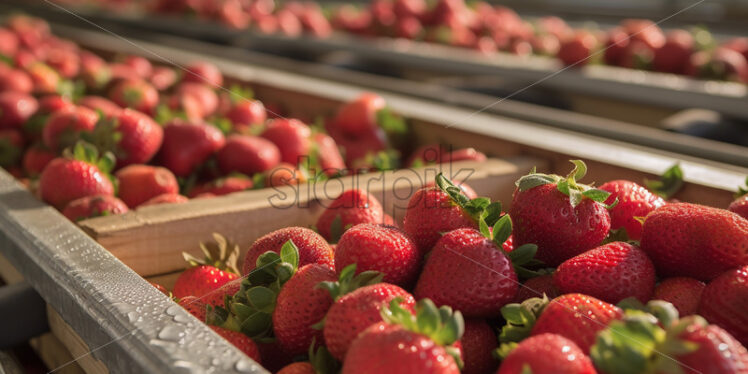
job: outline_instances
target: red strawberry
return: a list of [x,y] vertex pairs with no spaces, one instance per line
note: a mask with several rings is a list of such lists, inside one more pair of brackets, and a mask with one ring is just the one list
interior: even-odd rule
[[223,305],[223,296],[231,291],[236,291],[237,287],[233,285],[225,286],[239,277],[236,264],[239,254],[239,247],[217,234],[213,234],[216,243],[201,243],[200,247],[205,256],[205,260],[200,260],[184,252],[185,260],[192,266],[181,273],[175,282],[173,289],[173,295],[177,298],[188,296],[193,296],[203,299],[207,303],[215,306]]
[[153,71],[153,67],[151,63],[146,59],[140,56],[130,55],[124,58],[122,62],[124,65],[128,66],[133,69],[138,76],[144,79],[148,79],[151,75]]
[[407,235],[395,227],[364,223],[354,226],[345,232],[338,243],[334,254],[336,271],[339,275],[345,267],[352,264],[357,264],[359,272],[368,270],[380,272],[384,275],[384,281],[405,287],[412,285],[418,275],[421,257],[417,247]]
[[489,317],[497,315],[503,306],[513,300],[516,296],[518,284],[517,276],[507,255],[491,240],[475,229],[466,228],[449,231],[437,242],[427,259],[417,283],[414,294],[418,299],[429,298],[439,305],[448,305],[469,317]]
[[224,145],[225,141],[223,134],[215,127],[205,123],[192,123],[179,120],[173,120],[165,125],[163,141],[160,153],[161,164],[169,169],[178,177],[186,177]]
[[417,305],[415,316],[395,302],[391,303],[390,308],[383,310],[382,315],[385,321],[372,325],[358,335],[349,348],[343,364],[342,374],[360,374],[379,373],[402,374],[418,373],[429,374],[456,374],[460,372],[458,361],[461,361],[459,349],[454,343],[460,338],[464,330],[464,322],[459,312],[452,313],[450,309],[443,307],[439,311],[429,300],[420,300]]
[[131,208],[135,208],[145,202],[153,198],[163,194],[177,194],[180,190],[175,176],[167,168],[137,164],[131,165],[119,170],[115,175],[119,183],[119,197]]
[[213,87],[220,87],[223,83],[223,77],[219,69],[212,63],[204,61],[198,61],[191,63],[186,67],[186,71],[182,79],[183,82],[192,82],[204,84],[207,84]]
[[221,196],[250,189],[254,186],[252,180],[245,177],[225,177],[200,185],[193,187],[189,192],[189,197],[194,198],[202,195],[209,194],[213,196]]
[[[677,361],[683,370],[687,369],[695,372],[706,373],[736,373],[745,372],[748,367],[748,352],[744,346],[726,331],[716,325],[707,325],[704,321],[699,321],[689,325],[680,336],[682,340],[698,344],[698,349],[690,353],[677,356]],[[687,325],[686,321],[680,322]]]
[[464,149],[456,150],[442,156],[442,163],[448,163],[460,161],[486,161],[486,156],[484,153],[477,151],[473,148],[466,148]]
[[498,365],[498,361],[493,357],[492,352],[498,347],[497,342],[497,338],[493,328],[485,321],[479,319],[465,319],[465,330],[460,342],[461,342],[465,365],[461,372],[463,374],[480,374],[495,373],[496,369]]
[[374,197],[362,190],[355,189],[345,191],[329,205],[318,219],[316,223],[316,227],[319,233],[327,240],[331,242],[337,242],[347,228],[363,223],[384,223],[383,209],[379,201]]
[[280,163],[281,155],[277,146],[267,139],[258,137],[241,135],[236,134],[228,137],[225,144],[217,153],[217,159],[219,167],[223,173],[239,172],[249,176],[271,169]]
[[641,247],[651,258],[661,276],[687,276],[706,281],[714,278],[728,269],[748,264],[748,227],[748,221],[736,214],[725,210],[688,203],[675,203],[667,205],[652,212],[646,217],[642,232]]
[[738,198],[729,205],[728,210],[733,212],[737,214],[746,219],[748,219],[748,194]]
[[655,51],[653,62],[653,68],[657,71],[678,74],[683,74],[685,66],[693,50],[694,41],[692,36],[688,31],[676,29],[668,33],[664,45]]
[[579,294],[566,294],[553,299],[542,311],[531,330],[531,335],[534,336],[546,333],[558,334],[574,342],[585,353],[589,352],[590,347],[595,343],[595,339],[598,332],[605,329],[610,322],[619,319],[623,316],[622,310],[615,306],[590,296]]
[[170,294],[166,288],[160,284],[152,282],[149,282],[152,286],[162,293],[167,296],[170,296]]
[[545,294],[550,300],[561,295],[561,294],[555,285],[553,279],[553,275],[547,274],[527,279],[519,288],[515,300],[516,303],[521,303],[526,300],[532,298],[542,298]]
[[665,200],[641,186],[633,182],[625,180],[615,180],[603,184],[599,188],[611,194],[605,202],[607,204],[612,204],[617,198],[619,203],[609,210],[611,221],[611,229],[614,230],[624,228],[629,238],[633,240],[639,240],[641,237],[642,223],[635,217],[644,217],[652,211],[666,204]]
[[62,212],[64,216],[74,222],[89,218],[108,215],[114,215],[126,213],[128,209],[127,205],[119,199],[110,195],[94,195],[84,197],[71,201]]
[[436,244],[442,233],[461,228],[476,228],[477,224],[475,220],[444,191],[438,187],[426,187],[415,192],[408,204],[403,223],[403,229],[416,243],[421,253],[425,254]]
[[88,108],[95,111],[100,111],[104,116],[108,117],[117,115],[123,109],[113,102],[103,97],[99,96],[86,96],[78,99],[78,105]]
[[586,173],[586,167],[582,161],[574,160],[575,167],[567,177],[563,177],[532,172],[517,181],[510,212],[514,225],[513,238],[515,246],[534,242],[538,247],[537,258],[550,266],[556,266],[564,261],[599,245],[608,234],[610,226],[610,216],[602,202],[609,198],[607,192],[577,183]]
[[435,164],[441,163],[442,156],[448,151],[448,148],[440,144],[428,144],[420,147],[413,152],[406,163],[406,165],[413,167],[413,166]]
[[311,129],[306,125],[300,121],[295,119],[275,119],[268,122],[265,130],[262,134],[263,137],[273,142],[279,149],[281,153],[281,160],[285,163],[293,165],[297,165],[302,161],[302,157],[310,155],[311,146]]
[[312,326],[322,320],[333,302],[329,292],[323,289],[317,288],[318,283],[325,281],[336,281],[335,274],[331,269],[324,265],[313,263],[301,267],[283,286],[278,294],[275,309],[272,315],[273,329],[276,338],[284,351],[291,355],[304,353],[315,338],[319,342],[323,341],[322,331],[313,329]]
[[20,93],[29,94],[33,91],[33,83],[29,75],[22,70],[18,69],[8,68],[3,65],[0,65],[0,92],[8,91],[12,91]]
[[172,68],[159,66],[158,67],[154,67],[151,75],[149,80],[158,91],[165,91],[173,86],[177,81],[177,74]]
[[184,203],[190,200],[182,195],[174,193],[175,194],[164,194],[156,196],[143,203],[139,205],[140,207],[153,205],[164,204],[173,204]]
[[[326,345],[332,355],[339,360],[343,361],[350,345],[357,335],[371,325],[382,321],[380,310],[398,297],[400,300],[400,307],[412,311],[415,305],[415,301],[412,295],[403,289],[393,284],[381,283],[366,285],[353,291],[349,290],[360,285],[353,281],[352,274],[356,269],[353,265],[342,274],[339,282],[331,282],[325,285],[335,300],[325,317],[323,334]],[[373,282],[380,281],[375,278]]]
[[0,166],[6,168],[18,165],[21,158],[24,141],[22,133],[18,130],[14,129],[0,129]]
[[672,304],[678,311],[680,316],[686,316],[696,314],[700,300],[701,300],[703,291],[706,286],[703,282],[692,278],[682,277],[675,277],[662,280],[655,288],[652,300],[663,300]]
[[124,108],[131,108],[150,115],[154,114],[155,109],[158,103],[159,99],[158,91],[150,84],[142,80],[132,80],[128,79],[116,83],[111,89],[109,93],[109,98],[118,105]]
[[194,296],[186,296],[181,298],[180,297],[178,304],[188,311],[191,314],[197,318],[201,321],[206,322],[206,312],[207,304],[202,301],[201,299]]
[[33,97],[23,93],[8,91],[0,92],[0,129],[17,128],[21,128],[24,124],[38,109],[38,102]]
[[87,88],[94,91],[100,90],[110,82],[112,75],[110,68],[102,58],[92,53],[84,51],[80,53],[81,65],[81,69],[80,76],[85,83]]
[[18,37],[14,33],[9,30],[5,28],[0,28],[0,54],[6,56],[11,57],[15,55],[18,49],[20,43]]
[[61,150],[74,144],[80,139],[80,133],[93,131],[99,118],[97,113],[90,109],[81,106],[77,106],[55,112],[49,116],[42,131],[42,137],[44,144],[48,149],[55,150]]
[[183,82],[177,86],[175,96],[177,102],[184,106],[185,106],[184,102],[194,101],[196,104],[197,113],[193,113],[200,118],[206,118],[214,113],[218,109],[219,99],[213,87],[201,83],[191,82]]
[[149,116],[131,109],[123,109],[108,120],[98,125],[96,130],[101,132],[103,137],[109,137],[110,141],[101,146],[105,149],[111,150],[117,158],[119,167],[135,164],[145,163],[151,160],[158,151],[162,144],[164,136],[164,130]]
[[96,149],[79,143],[72,152],[66,152],[65,156],[53,160],[44,168],[39,181],[39,192],[42,199],[59,209],[64,208],[69,202],[82,197],[97,195],[114,195],[114,187],[107,174],[115,164],[113,158],[110,153],[99,159]]
[[33,92],[37,94],[53,94],[57,93],[60,84],[62,80],[59,74],[49,66],[40,62],[34,62],[25,68],[33,83]]
[[297,362],[288,365],[282,368],[277,374],[315,374],[317,373],[312,365],[308,362]]
[[369,132],[378,127],[377,113],[386,107],[385,100],[379,95],[372,93],[364,93],[354,100],[343,105],[338,111],[333,120],[333,124],[345,134],[349,136],[361,136]]
[[628,297],[634,297],[643,303],[649,301],[653,292],[655,281],[655,271],[654,266],[645,253],[637,247],[624,242],[612,242],[583,253],[563,262],[557,269],[554,275],[554,282],[561,293],[582,293],[615,304]]
[[265,108],[260,100],[241,99],[232,105],[225,115],[231,122],[235,129],[242,130],[247,129],[255,125],[260,125],[264,124],[267,118],[267,113]]
[[80,59],[77,51],[68,50],[63,48],[51,48],[47,51],[47,55],[44,62],[56,71],[63,77],[68,79],[76,77],[79,73],[80,69]]
[[334,268],[333,261],[333,252],[328,243],[320,235],[309,229],[301,227],[288,227],[271,232],[256,240],[249,249],[245,257],[242,274],[247,275],[255,268],[258,257],[264,253],[270,251],[278,253],[283,245],[290,239],[298,249],[300,257],[299,266],[315,263],[324,265],[332,269]]
[[593,374],[597,373],[589,357],[572,341],[561,335],[546,333],[533,336],[523,341],[506,356],[496,374],[519,374],[529,372],[536,374]]
[[240,332],[229,330],[216,326],[210,326],[216,333],[228,341],[257,363],[261,365],[261,359],[258,347],[252,339]]
[[723,328],[744,345],[748,346],[748,300],[748,266],[743,266],[737,269],[730,270],[711,281],[704,289],[697,313],[711,323],[718,325]]
[[598,41],[594,34],[587,31],[580,31],[575,34],[561,43],[557,56],[565,66],[583,66],[588,63],[592,53],[598,45]]
[[319,166],[326,176],[335,176],[344,173],[346,166],[337,144],[333,138],[323,133],[318,133],[313,135],[315,153]]
[[23,167],[27,175],[31,177],[36,177],[40,175],[44,169],[51,161],[57,157],[56,153],[49,150],[41,144],[35,144],[26,150],[23,157]]

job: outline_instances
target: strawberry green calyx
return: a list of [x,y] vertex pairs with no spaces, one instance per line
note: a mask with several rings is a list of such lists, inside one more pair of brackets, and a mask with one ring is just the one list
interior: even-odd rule
[[[542,275],[540,271],[529,270],[528,267],[536,268],[543,265],[544,263],[534,258],[538,249],[537,245],[528,243],[521,246],[509,252],[504,252],[511,261],[515,271],[520,278],[524,280]],[[513,228],[511,218],[508,214],[503,214],[495,223],[491,230],[483,216],[479,221],[479,230],[486,238],[491,239],[498,249],[503,250],[503,243],[509,239]]]
[[347,266],[342,270],[338,281],[334,282],[327,281],[321,282],[316,287],[327,290],[330,294],[333,300],[337,300],[344,295],[364,286],[370,285],[382,282],[383,274],[376,271],[365,271],[355,275],[356,268],[356,264],[352,264]]
[[85,162],[95,166],[110,180],[115,189],[115,195],[117,195],[118,185],[118,181],[111,173],[115,166],[116,162],[115,156],[110,152],[104,152],[102,155],[97,148],[91,144],[81,140],[76,143],[73,147],[69,147],[64,150],[62,155],[66,158]]
[[495,355],[501,358],[505,357],[517,343],[528,337],[537,319],[548,304],[549,300],[545,294],[542,298],[531,298],[526,300],[521,303],[513,303],[505,305],[501,310],[502,317],[508,322],[501,329],[499,336],[500,347],[495,351]]
[[209,265],[224,271],[230,272],[236,274],[240,273],[237,266],[239,255],[239,246],[231,242],[221,235],[217,233],[213,233],[214,242],[207,243],[201,242],[200,249],[204,255],[204,259],[199,259],[189,253],[183,252],[184,259],[193,267],[204,265]]
[[440,172],[435,179],[435,185],[447,194],[455,204],[459,206],[477,222],[484,221],[486,225],[493,226],[500,217],[502,210],[502,206],[500,202],[491,202],[490,198],[482,197],[471,199],[465,195],[461,189]]
[[630,310],[642,311],[653,315],[659,322],[663,326],[667,327],[678,321],[679,315],[678,311],[671,303],[661,300],[650,300],[646,305],[634,297],[630,297],[620,301],[617,306],[625,311]]
[[341,363],[337,361],[323,345],[317,344],[316,339],[314,337],[308,351],[309,362],[313,367],[315,374],[335,374],[340,372],[341,367]]
[[391,324],[397,324],[410,331],[427,336],[436,343],[444,347],[448,353],[454,358],[459,367],[463,368],[463,363],[458,349],[452,345],[460,340],[464,332],[464,320],[460,311],[453,311],[451,307],[445,305],[438,308],[430,299],[425,298],[418,301],[415,308],[416,314],[414,315],[408,310],[401,306],[402,298],[396,298],[389,302],[389,307],[383,307],[380,312],[384,321]]
[[400,136],[408,132],[408,127],[406,121],[400,116],[393,113],[389,108],[386,107],[376,112],[376,121],[379,126],[389,135]]
[[526,191],[535,187],[548,184],[556,184],[558,191],[569,197],[570,203],[574,208],[586,198],[599,203],[609,209],[613,208],[618,202],[617,198],[611,205],[604,204],[611,193],[593,187],[589,185],[581,184],[577,182],[585,176],[587,172],[586,164],[580,160],[571,160],[570,162],[574,164],[572,171],[565,177],[553,174],[547,174],[537,173],[534,167],[529,174],[522,177],[514,183],[521,192]]
[[669,199],[674,195],[682,188],[684,174],[678,162],[665,171],[657,180],[644,179],[644,183],[647,189],[665,199]]
[[745,184],[744,186],[739,186],[737,191],[734,197],[737,199],[747,194],[748,194],[748,177],[746,177]]
[[252,89],[248,87],[237,84],[233,84],[229,89],[230,101],[234,104],[247,100],[254,100],[254,93]]

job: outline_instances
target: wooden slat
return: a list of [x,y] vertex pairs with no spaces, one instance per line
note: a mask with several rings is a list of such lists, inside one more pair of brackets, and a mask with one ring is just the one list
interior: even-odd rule
[[346,189],[355,188],[365,189],[381,201],[386,211],[399,221],[403,215],[409,199],[416,189],[433,180],[439,171],[456,179],[465,180],[481,195],[508,202],[514,188],[514,181],[534,166],[546,168],[543,159],[520,157],[509,160],[490,159],[484,162],[456,162],[450,165],[440,165],[346,177],[315,184],[249,191],[207,200],[197,200],[184,204],[147,207],[119,216],[101,217],[80,222],[81,227],[122,261],[143,276],[162,274],[181,269],[185,264],[180,253],[184,251],[199,254],[198,242],[211,240],[211,233],[219,232],[236,242],[244,249],[260,236],[273,230],[289,226],[312,226],[326,204]]
[[[109,371],[104,363],[95,358],[90,352],[88,345],[84,341],[64,320],[52,307],[48,305],[47,310],[50,328],[55,337],[67,348],[77,364],[88,374],[107,374]],[[53,369],[69,363],[71,361],[63,362]]]
[[73,357],[68,350],[58,338],[53,333],[47,333],[31,340],[30,345],[48,368],[52,370],[59,368],[55,373],[60,374],[84,374],[86,373],[80,365],[76,362],[70,363],[73,359]]

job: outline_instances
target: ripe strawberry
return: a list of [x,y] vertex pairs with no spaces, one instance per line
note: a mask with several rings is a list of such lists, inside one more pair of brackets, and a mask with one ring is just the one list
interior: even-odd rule
[[285,283],[278,294],[275,309],[272,315],[273,329],[276,338],[284,351],[291,355],[304,353],[315,338],[321,342],[323,338],[322,331],[313,329],[312,326],[322,320],[332,304],[333,300],[328,291],[316,287],[322,281],[335,281],[335,274],[328,266],[312,263],[300,267],[298,271]]
[[544,308],[532,327],[530,334],[534,336],[546,333],[558,334],[572,341],[585,353],[589,352],[590,347],[595,343],[595,339],[598,332],[605,329],[610,322],[619,319],[623,316],[622,310],[615,306],[590,296],[572,293],[560,296],[552,300]]
[[213,234],[216,243],[201,243],[200,248],[205,256],[204,260],[198,259],[187,253],[183,253],[185,260],[191,265],[188,269],[181,273],[175,282],[173,289],[173,295],[177,298],[188,296],[193,296],[203,299],[207,303],[216,306],[223,305],[223,295],[236,290],[236,286],[232,285],[223,287],[239,277],[236,265],[239,254],[239,247],[217,234]]
[[517,276],[508,257],[494,242],[475,229],[465,228],[448,232],[437,242],[426,261],[417,283],[414,294],[418,299],[429,298],[439,305],[448,305],[469,317],[489,317],[497,315],[503,306],[513,300],[516,296],[518,284]]
[[239,172],[249,176],[271,169],[280,163],[281,155],[277,146],[267,139],[258,137],[241,135],[235,134],[228,137],[225,144],[217,153],[217,159],[219,167],[223,173],[228,174],[232,172]]
[[205,61],[197,61],[192,63],[191,63],[186,67],[186,71],[182,79],[183,82],[192,82],[204,84],[214,87],[220,87],[223,83],[223,76],[219,69],[212,63]]
[[364,191],[359,189],[352,189],[345,191],[329,205],[318,219],[315,226],[320,234],[327,240],[334,243],[338,241],[347,228],[363,223],[384,223],[383,208],[378,200]]
[[299,263],[300,266],[315,263],[324,265],[330,269],[334,269],[333,260],[333,252],[328,243],[320,235],[309,229],[301,227],[289,227],[277,230],[265,235],[254,242],[247,252],[242,269],[242,274],[247,275],[256,267],[256,263],[259,257],[266,252],[270,251],[278,253],[283,245],[290,239],[298,249],[300,258]]
[[0,92],[0,129],[21,128],[24,124],[38,109],[38,104],[37,100],[27,94],[9,91]]
[[124,108],[131,108],[149,115],[153,115],[159,100],[158,91],[150,84],[142,80],[122,80],[114,85],[109,92],[109,98],[118,105]]
[[33,84],[29,75],[22,70],[5,67],[4,65],[0,65],[0,92],[11,91],[26,94],[30,94],[33,89]]
[[262,134],[263,137],[273,142],[279,149],[281,153],[281,160],[285,163],[296,165],[302,161],[301,157],[310,155],[311,145],[311,130],[307,125],[296,119],[275,119],[268,122],[265,130]]
[[447,147],[440,144],[429,144],[420,147],[413,151],[413,152],[406,163],[409,167],[413,167],[421,165],[439,164],[444,154],[450,150]]
[[276,374],[315,374],[317,373],[311,363],[307,362],[295,362],[284,367]]
[[345,173],[346,166],[337,144],[333,138],[323,133],[318,133],[313,135],[314,147],[314,158],[315,156],[322,172],[329,177],[331,177]]
[[117,115],[123,109],[113,102],[103,97],[99,96],[86,96],[78,99],[78,105],[88,108],[95,111],[100,111],[105,117],[109,117]]
[[74,222],[89,218],[101,216],[122,214],[128,211],[127,205],[119,199],[110,195],[95,195],[84,197],[71,201],[62,212],[64,216]]
[[237,348],[257,363],[261,365],[261,359],[258,347],[252,339],[240,332],[229,330],[216,326],[210,326],[217,334],[228,341]]
[[342,374],[360,374],[379,373],[402,374],[410,373],[439,374],[459,374],[461,361],[459,348],[454,345],[462,336],[464,329],[464,322],[461,314],[446,307],[439,309],[429,300],[420,300],[416,307],[416,315],[398,305],[397,301],[392,302],[389,309],[382,309],[382,316],[385,321],[372,325],[362,332],[350,345],[342,369]]
[[220,178],[210,182],[195,186],[189,191],[189,197],[194,198],[202,195],[209,194],[213,196],[221,196],[250,189],[254,186],[252,180],[245,177],[226,177],[224,178]]
[[538,246],[537,258],[550,266],[556,266],[564,261],[599,245],[608,234],[610,226],[610,217],[603,202],[609,197],[608,192],[577,183],[586,173],[586,167],[582,161],[574,160],[575,167],[567,177],[563,177],[532,172],[518,180],[510,212],[514,225],[513,239],[516,246],[532,242]]
[[224,145],[225,141],[223,134],[215,127],[205,123],[191,123],[176,119],[166,124],[164,128],[164,137],[160,152],[160,158],[161,164],[169,169],[178,177],[186,177]]
[[554,275],[554,283],[561,293],[582,293],[615,304],[628,297],[634,297],[643,303],[649,301],[653,292],[655,281],[655,271],[654,266],[645,253],[637,247],[624,242],[611,242],[576,256],[562,263],[557,269]]
[[17,36],[11,31],[5,28],[0,28],[0,54],[5,56],[10,57],[14,56],[18,50],[20,42]]
[[207,304],[200,299],[194,296],[187,296],[180,298],[178,304],[188,311],[191,314],[203,322],[207,321],[206,320],[206,312]]
[[665,43],[660,48],[655,50],[653,62],[653,68],[657,71],[678,74],[682,74],[685,69],[685,65],[693,51],[694,43],[693,36],[688,31],[676,29],[667,34]]
[[675,277],[662,280],[654,289],[653,300],[663,300],[672,304],[678,311],[680,316],[686,316],[696,314],[704,289],[707,286],[702,282],[693,278],[683,277]]
[[156,66],[158,67],[154,67],[149,80],[158,91],[161,92],[165,91],[172,87],[177,81],[178,78],[176,73],[173,68],[161,66]]
[[594,34],[587,31],[580,31],[563,41],[560,46],[557,56],[565,66],[583,66],[588,63],[592,52],[598,47],[598,41]]
[[0,167],[5,167],[7,168],[18,165],[21,159],[22,151],[24,144],[24,139],[22,134],[19,130],[13,129],[0,129]]
[[114,186],[107,175],[114,165],[114,160],[112,154],[105,154],[102,158],[98,158],[98,151],[89,145],[78,143],[72,151],[65,152],[64,156],[53,160],[44,168],[39,181],[39,192],[42,199],[59,209],[64,208],[69,202],[82,197],[97,195],[114,195]]
[[33,92],[36,94],[53,94],[57,93],[60,84],[62,80],[59,74],[49,66],[41,62],[34,62],[25,68],[33,83]]
[[442,163],[448,163],[462,161],[485,161],[487,156],[483,153],[478,151],[473,148],[465,148],[463,149],[456,150],[442,156]]
[[131,109],[125,109],[120,111],[114,116],[98,124],[94,136],[100,141],[99,146],[114,153],[118,161],[117,166],[121,167],[133,164],[145,163],[151,160],[158,151],[162,144],[164,136],[164,130],[149,116]]
[[336,271],[339,275],[345,267],[352,264],[358,264],[358,272],[370,270],[382,273],[386,282],[405,287],[411,286],[417,277],[420,265],[421,257],[417,247],[407,235],[395,227],[364,223],[354,226],[345,232],[338,243],[334,254]]
[[440,238],[442,233],[461,228],[477,228],[477,223],[464,208],[459,205],[449,194],[439,187],[427,187],[416,191],[409,201],[403,224],[403,230],[414,240],[422,254],[428,253]]
[[213,114],[218,109],[219,99],[213,87],[206,84],[191,82],[184,82],[179,84],[176,88],[175,96],[180,103],[192,100],[196,102],[198,111],[199,112],[195,114],[201,118],[206,118]]
[[698,313],[711,323],[718,325],[724,329],[744,345],[748,346],[748,305],[748,265],[728,271],[711,281],[704,289],[698,309]]
[[646,217],[642,232],[641,247],[651,258],[661,276],[688,276],[704,281],[712,279],[728,269],[748,264],[748,254],[745,249],[748,245],[748,220],[726,210],[686,203],[676,203],[667,205],[652,212]]
[[332,123],[344,133],[349,136],[361,136],[375,129],[378,125],[377,113],[386,107],[385,100],[379,95],[372,93],[364,93],[354,100],[340,107]]
[[74,78],[79,74],[80,68],[80,59],[78,55],[78,51],[70,50],[62,48],[49,48],[45,59],[45,63],[55,70],[63,77],[69,79]]
[[80,77],[84,82],[87,89],[95,92],[100,90],[110,82],[112,75],[110,68],[102,58],[92,53],[85,51],[80,53],[81,67]]
[[128,166],[119,170],[115,175],[119,183],[119,197],[132,209],[153,198],[163,194],[177,194],[180,190],[175,176],[167,168],[137,164]]
[[465,365],[461,372],[463,374],[478,374],[495,373],[499,362],[493,357],[492,352],[498,347],[497,342],[497,338],[493,328],[485,321],[481,319],[466,319],[464,333],[460,341],[464,358]]
[[42,137],[44,144],[48,149],[55,150],[61,150],[74,144],[78,141],[82,132],[88,132],[93,131],[99,118],[98,114],[92,110],[81,106],[77,106],[56,112],[49,116],[42,131]]
[[160,284],[152,282],[149,282],[152,286],[162,293],[167,296],[170,296],[170,294],[166,288]]
[[156,196],[143,203],[138,206],[140,207],[153,205],[164,204],[173,204],[184,203],[190,200],[186,197],[176,193],[171,194],[164,194]]
[[572,341],[560,335],[548,333],[533,336],[521,342],[518,346],[511,350],[502,363],[496,374],[518,374],[528,372],[535,374],[597,374],[590,358]]
[[611,194],[604,203],[612,205],[617,198],[619,203],[611,208],[609,212],[611,219],[611,230],[616,230],[624,228],[629,238],[633,240],[639,240],[641,237],[642,223],[635,217],[644,217],[652,211],[666,204],[665,200],[641,186],[633,182],[625,180],[613,180],[602,185],[598,188]]
[[728,210],[733,212],[737,214],[746,219],[748,219],[748,194],[738,198],[729,205]]
[[23,156],[23,166],[24,170],[29,177],[36,177],[40,175],[44,169],[51,161],[57,157],[56,153],[49,150],[41,144],[35,144],[27,149]]
[[125,57],[122,61],[123,64],[132,68],[139,77],[144,79],[148,79],[151,75],[153,71],[153,67],[151,63],[146,59],[140,56],[130,55]]
[[378,283],[382,277],[375,272],[368,272],[352,277],[357,267],[353,265],[346,268],[341,274],[339,282],[325,282],[319,286],[328,290],[335,301],[325,316],[323,333],[325,343],[331,354],[340,361],[344,360],[348,348],[357,335],[371,325],[382,321],[380,310],[398,297],[402,308],[412,311],[415,305],[415,301],[412,295],[403,289],[395,285],[387,283]]
[[527,279],[519,288],[514,302],[519,303],[531,298],[542,298],[545,294],[549,299],[553,299],[561,295],[561,294],[555,285],[553,279],[553,275],[547,274]]
[[240,99],[236,103],[232,103],[230,109],[226,112],[225,117],[229,119],[235,129],[242,131],[250,128],[250,127],[264,124],[267,118],[267,112],[262,102],[258,100]]

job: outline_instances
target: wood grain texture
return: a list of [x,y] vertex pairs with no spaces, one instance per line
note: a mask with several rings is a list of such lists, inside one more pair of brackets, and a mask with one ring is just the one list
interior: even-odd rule
[[74,359],[70,352],[54,334],[50,333],[46,333],[31,340],[30,345],[44,363],[50,370],[60,368],[54,373],[61,374],[83,374],[87,372],[76,362],[71,362]]
[[47,310],[49,325],[53,335],[67,348],[69,353],[72,357],[71,360],[59,363],[54,369],[62,366],[66,367],[70,364],[76,364],[88,374],[107,374],[109,371],[105,364],[90,354],[90,349],[83,339],[77,334],[52,307],[48,305]]

